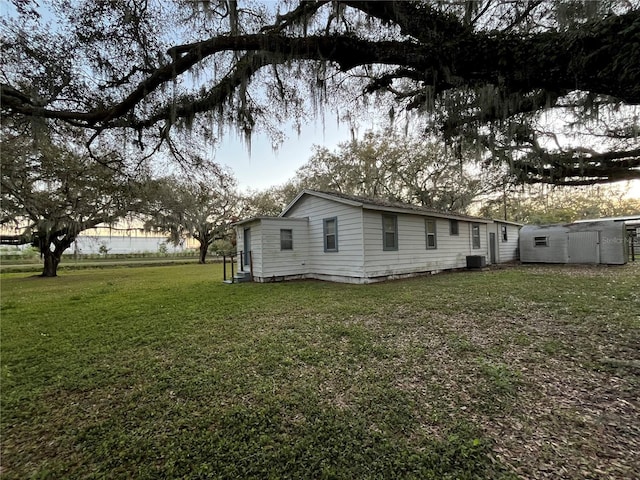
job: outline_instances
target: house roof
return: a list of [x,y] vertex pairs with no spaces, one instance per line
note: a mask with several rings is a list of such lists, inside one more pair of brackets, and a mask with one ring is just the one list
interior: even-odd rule
[[236,226],[245,224],[250,223],[255,221],[268,220],[272,220],[293,221],[291,220],[298,221],[309,221],[305,218],[284,218],[280,216],[276,217],[270,216],[255,216],[235,222],[231,223],[232,226]]
[[494,217],[493,221],[497,223],[502,223],[510,225],[522,227],[524,224],[516,222],[504,220],[502,219],[495,219]]
[[492,223],[494,220],[455,213],[446,212],[415,205],[392,201],[355,196],[341,193],[305,189],[299,193],[289,205],[288,204],[279,216],[284,217],[302,197],[306,195],[310,195],[369,210],[385,211],[395,213],[402,213],[445,218],[484,223]]

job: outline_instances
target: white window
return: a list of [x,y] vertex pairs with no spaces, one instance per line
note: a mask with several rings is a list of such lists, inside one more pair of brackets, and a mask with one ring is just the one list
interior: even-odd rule
[[502,224],[501,229],[502,242],[507,242],[508,240],[507,226]]
[[426,249],[437,249],[436,219],[425,219]]
[[473,224],[472,227],[472,248],[475,249],[480,249],[481,247],[480,229],[480,225],[478,224]]
[[292,230],[290,229],[281,229],[280,232],[281,250],[293,250],[293,237]]
[[397,219],[397,215],[382,215],[383,231],[383,250],[387,251],[388,250],[393,251],[398,249],[398,238]]
[[324,252],[338,252],[338,239],[337,220],[337,216],[332,218],[323,219]]
[[547,247],[548,245],[548,237],[544,236],[537,236],[539,237],[534,237],[534,246],[537,247]]

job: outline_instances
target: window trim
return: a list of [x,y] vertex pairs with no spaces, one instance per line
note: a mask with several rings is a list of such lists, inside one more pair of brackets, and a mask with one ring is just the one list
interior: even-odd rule
[[[390,214],[382,214],[382,233],[383,251],[398,251],[398,216]],[[385,230],[386,224],[385,219],[393,219],[394,228],[393,232],[388,232]],[[394,244],[390,246],[387,243],[387,233],[393,233]]]
[[[437,249],[437,222],[435,218],[427,217],[429,218],[425,218],[425,231],[426,249],[430,250]],[[431,235],[433,238],[433,246],[429,246],[429,238]],[[429,224],[433,224],[433,231],[429,231]]]
[[[283,251],[289,251],[293,250],[293,229],[280,229],[280,250]],[[285,232],[289,232],[290,236],[290,238],[286,239],[282,237]],[[285,247],[284,241],[290,242],[290,247]]]
[[[459,236],[459,221],[456,219],[449,219],[449,235],[452,236]],[[455,229],[454,227],[455,224]]]
[[508,232],[507,225],[501,225],[501,232],[502,242],[508,242]]
[[[481,233],[480,224],[478,223],[472,223],[471,227],[471,231],[472,249],[481,249]],[[475,231],[477,231],[477,235],[475,235]],[[477,240],[477,246],[476,243],[476,238]]]
[[[323,242],[324,252],[339,252],[338,245],[338,219],[336,215],[335,217],[331,217],[323,219]],[[328,235],[334,235],[334,248],[328,248],[328,244],[327,239]],[[334,233],[332,234],[327,233],[327,226],[329,222],[333,222],[334,226]]]

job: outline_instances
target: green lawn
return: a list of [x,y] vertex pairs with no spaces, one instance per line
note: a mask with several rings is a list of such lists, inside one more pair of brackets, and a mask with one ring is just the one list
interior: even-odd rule
[[526,266],[483,272],[461,272],[365,286],[310,282],[222,285],[221,265],[193,265],[65,271],[58,278],[46,279],[20,274],[3,274],[1,286],[2,478],[46,478],[422,478],[427,479],[518,478],[640,478],[640,420],[640,263],[621,267]]

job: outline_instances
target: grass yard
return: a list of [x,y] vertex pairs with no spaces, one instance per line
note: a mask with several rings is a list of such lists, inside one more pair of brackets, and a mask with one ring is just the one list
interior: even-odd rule
[[265,478],[578,479],[640,479],[640,262],[622,267],[525,266],[477,273],[463,272],[364,286],[310,282],[222,285],[220,264],[63,271],[57,279],[44,279],[21,274],[2,274],[1,311],[1,471],[3,479],[56,478]]

